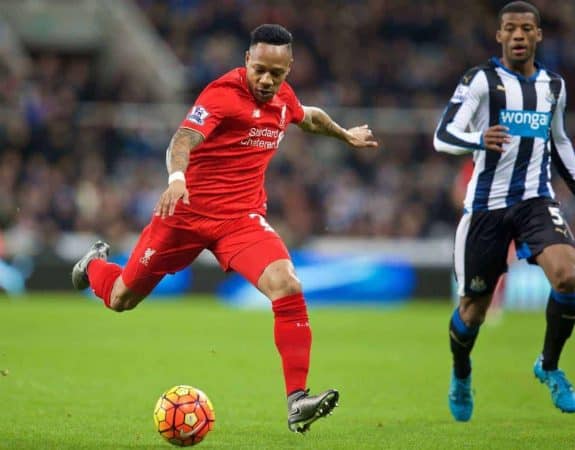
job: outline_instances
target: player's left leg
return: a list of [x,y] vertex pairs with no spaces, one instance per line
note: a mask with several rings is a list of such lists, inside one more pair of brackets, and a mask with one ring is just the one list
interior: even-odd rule
[[337,404],[339,394],[334,388],[317,395],[308,395],[307,384],[312,336],[305,299],[288,251],[281,239],[260,215],[252,215],[234,222],[233,227],[228,228],[229,232],[218,241],[212,250],[224,268],[233,270],[241,274],[272,301],[272,310],[274,314],[274,340],[281,357],[288,400],[288,425],[291,431],[305,432],[314,421],[330,413]]
[[[288,426],[291,431],[305,433],[316,420],[329,414],[337,405],[339,394],[337,390],[330,389],[317,395],[309,395],[306,383],[309,366],[312,337],[305,301],[300,283],[296,276],[292,262],[283,255],[281,259],[276,260],[268,264],[259,278],[256,285],[272,302],[272,308],[274,315],[274,333],[275,343],[282,360],[286,390],[288,397]],[[279,249],[281,241],[268,241],[249,249],[243,254],[238,255],[236,261],[238,272],[242,273],[243,261],[253,261],[259,255],[273,254]]]
[[567,379],[563,371],[558,368],[559,359],[567,339],[571,336],[575,322],[575,248],[566,244],[557,244],[545,248],[537,258],[537,262],[544,270],[552,286],[552,289],[546,310],[546,329],[542,354],[536,361],[534,368],[535,376],[549,387],[554,405],[562,411],[571,413],[575,412],[575,393],[571,384]]
[[518,256],[528,258],[529,262],[538,264],[546,274],[552,288],[546,311],[546,329],[542,355],[536,361],[533,369],[536,377],[550,388],[553,404],[563,412],[575,412],[575,394],[563,371],[558,369],[560,356],[565,343],[572,333],[575,321],[575,250],[573,236],[562,215],[557,203],[549,199],[535,199],[525,202],[519,207],[515,216],[516,227],[519,231],[517,241]]

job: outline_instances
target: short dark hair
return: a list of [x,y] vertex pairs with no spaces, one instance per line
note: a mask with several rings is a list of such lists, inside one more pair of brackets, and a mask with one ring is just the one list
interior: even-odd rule
[[251,39],[250,42],[250,47],[259,43],[264,43],[274,45],[291,45],[293,38],[291,33],[285,28],[278,24],[262,24],[254,29],[250,34]]
[[504,6],[500,11],[498,15],[498,22],[500,26],[502,22],[502,16],[507,13],[532,13],[535,18],[537,26],[539,27],[541,20],[539,10],[533,5],[525,1],[512,1]]

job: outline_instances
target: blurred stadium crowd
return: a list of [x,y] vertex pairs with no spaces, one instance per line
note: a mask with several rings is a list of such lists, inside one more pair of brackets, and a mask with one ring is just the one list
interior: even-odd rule
[[[459,1],[366,0],[333,2],[327,0],[276,2],[237,0],[210,1],[190,0],[137,0],[138,6],[186,68],[187,88],[180,101],[188,105],[208,82],[235,66],[242,65],[250,30],[262,22],[279,22],[291,30],[295,39],[295,64],[289,79],[304,104],[324,106],[326,110],[349,107],[376,108],[443,108],[463,71],[500,53],[495,40],[495,14],[504,2],[486,0],[466,3],[464,12]],[[120,127],[112,121],[101,120],[95,125],[78,120],[84,102],[125,102],[146,104],[154,97],[138,82],[119,72],[112,82],[101,83],[94,58],[47,48],[30,48],[33,67],[23,75],[0,66],[0,102],[9,112],[0,123],[0,227],[4,237],[0,254],[50,254],[62,232],[96,233],[116,243],[145,226],[156,200],[167,183],[163,153],[178,122],[167,131]],[[393,133],[378,123],[370,123],[383,146],[377,151],[350,152],[344,145],[291,130],[268,172],[269,220],[292,246],[304,243],[310,236],[322,234],[398,238],[452,235],[460,212],[460,190],[457,175],[465,159],[434,153],[429,132]],[[575,2],[536,0],[543,16],[544,41],[540,49],[540,62],[565,76],[570,95],[568,111],[575,111]],[[575,203],[561,181],[555,185],[571,221],[575,221]]]

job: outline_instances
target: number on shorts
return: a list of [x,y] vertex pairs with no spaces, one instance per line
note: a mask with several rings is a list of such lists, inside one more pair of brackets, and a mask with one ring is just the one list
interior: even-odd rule
[[253,213],[249,213],[249,217],[253,219],[257,218],[264,231],[275,232],[275,231],[269,224],[264,217],[259,214]]
[[565,223],[560,211],[559,207],[555,207],[549,206],[548,208],[550,215],[551,215],[553,224],[557,226],[563,226]]

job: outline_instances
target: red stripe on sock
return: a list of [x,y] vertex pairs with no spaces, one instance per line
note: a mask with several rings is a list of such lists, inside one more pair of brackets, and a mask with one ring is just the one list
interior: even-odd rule
[[103,300],[104,304],[109,308],[110,304],[111,293],[114,283],[123,270],[119,265],[108,262],[102,259],[94,259],[88,264],[87,271],[91,287],[96,296]]
[[305,390],[309,366],[312,337],[306,306],[303,294],[300,293],[278,299],[272,302],[272,309],[274,313],[274,333],[275,343],[282,360],[286,391],[287,394],[299,390]]

